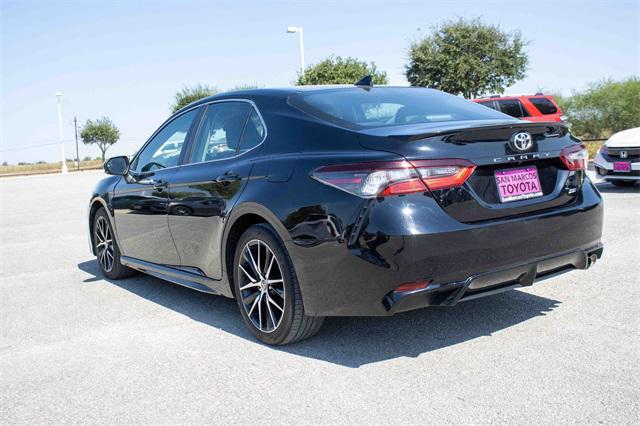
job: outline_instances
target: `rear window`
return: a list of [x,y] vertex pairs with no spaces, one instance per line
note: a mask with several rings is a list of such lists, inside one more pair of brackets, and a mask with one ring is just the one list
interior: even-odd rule
[[355,87],[351,88],[330,89],[319,91],[303,91],[290,97],[289,104],[307,113],[327,121],[347,127],[356,128],[367,128],[422,123],[476,120],[492,120],[509,118],[503,114],[475,103],[437,90],[418,88],[394,88],[380,87],[367,90]]
[[557,113],[557,109],[555,105],[549,99],[545,98],[528,98],[531,103],[544,115]]

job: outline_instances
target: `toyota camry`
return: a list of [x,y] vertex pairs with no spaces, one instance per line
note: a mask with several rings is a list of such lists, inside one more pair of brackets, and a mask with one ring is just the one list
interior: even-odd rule
[[602,256],[601,238],[603,213],[602,198],[585,173],[588,152],[563,123],[525,122],[455,96],[424,88],[373,87],[367,80],[356,85],[249,90],[212,96],[182,108],[163,123],[133,157],[113,157],[103,165],[108,176],[95,187],[87,210],[91,248],[105,277],[117,280],[139,271],[203,292],[234,298],[247,328],[263,343],[282,345],[310,337],[319,330],[326,316],[383,316],[429,306],[448,306],[523,286],[576,269],[586,269]]

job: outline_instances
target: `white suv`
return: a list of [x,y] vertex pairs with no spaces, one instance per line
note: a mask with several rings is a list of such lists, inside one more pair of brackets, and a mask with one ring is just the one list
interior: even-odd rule
[[640,128],[633,128],[616,133],[609,138],[598,152],[594,160],[595,167],[598,177],[602,178],[618,186],[626,186],[633,185],[640,180]]

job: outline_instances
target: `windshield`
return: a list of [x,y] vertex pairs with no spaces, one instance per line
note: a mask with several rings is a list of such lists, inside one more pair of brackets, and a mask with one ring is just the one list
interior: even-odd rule
[[513,119],[502,113],[456,96],[432,89],[404,87],[406,88],[376,87],[369,90],[355,87],[304,92],[289,97],[290,104],[307,113],[322,119],[345,127],[358,129],[420,123],[429,123],[453,121]]

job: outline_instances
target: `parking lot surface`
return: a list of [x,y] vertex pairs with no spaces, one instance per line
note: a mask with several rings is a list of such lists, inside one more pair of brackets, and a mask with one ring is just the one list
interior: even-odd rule
[[620,189],[606,183],[597,183],[606,203],[603,259],[588,271],[577,271],[519,290],[468,302],[455,307],[424,309],[387,318],[329,318],[316,338],[278,349],[260,344],[247,332],[233,300],[204,294],[143,275],[120,281],[104,280],[87,246],[86,204],[91,188],[102,176],[101,172],[0,179],[0,422],[185,423],[412,423],[639,423],[640,417],[640,195],[637,189]]

